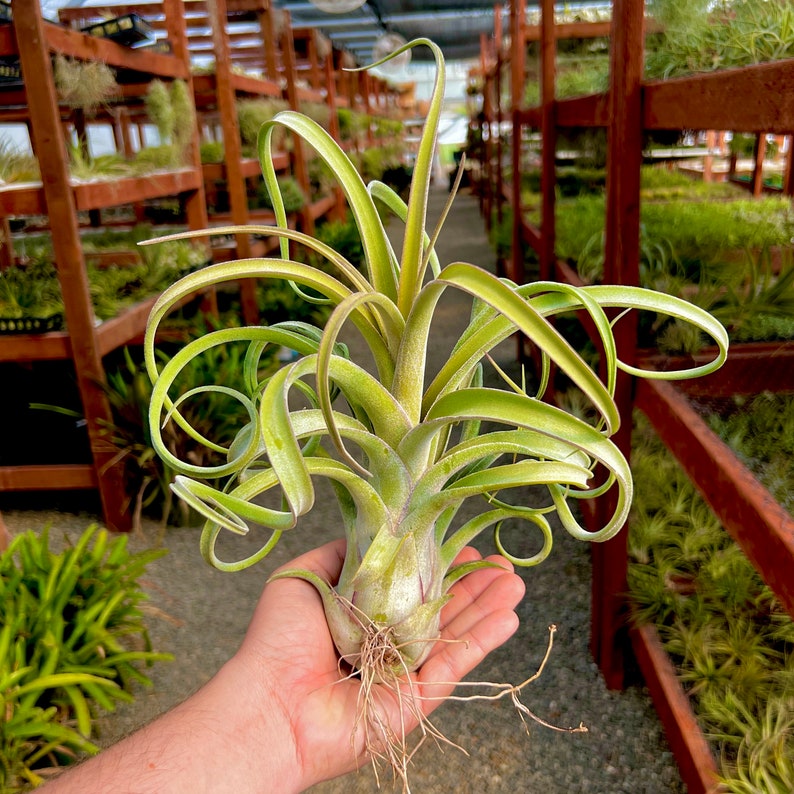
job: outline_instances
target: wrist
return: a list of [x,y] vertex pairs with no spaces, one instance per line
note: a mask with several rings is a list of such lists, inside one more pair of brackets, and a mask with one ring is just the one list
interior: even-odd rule
[[247,661],[236,656],[224,665],[218,673],[198,694],[204,704],[200,703],[205,719],[210,719],[209,732],[217,736],[218,742],[214,751],[222,761],[224,790],[239,792],[276,791],[287,793],[303,791],[302,767],[295,745],[289,717],[277,693],[268,683],[265,669],[251,669]]
[[290,728],[283,711],[268,697],[266,689],[250,671],[233,658],[199,691],[169,712],[94,758],[57,776],[46,788],[54,794],[82,794],[87,791],[112,791],[116,794],[131,792],[138,794],[216,794],[223,792],[246,794],[275,791],[291,794],[303,791],[302,770],[298,762]]

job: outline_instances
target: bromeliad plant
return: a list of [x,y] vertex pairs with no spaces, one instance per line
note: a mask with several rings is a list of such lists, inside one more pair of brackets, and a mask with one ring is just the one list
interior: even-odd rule
[[[273,198],[277,227],[232,227],[221,232],[278,235],[281,256],[213,265],[186,277],[165,291],[152,311],[145,341],[146,364],[154,385],[150,414],[152,442],[167,464],[179,472],[172,489],[206,518],[201,544],[204,557],[220,570],[237,571],[261,560],[315,503],[314,478],[327,478],[335,487],[348,546],[339,583],[326,582],[307,570],[288,570],[277,575],[304,578],[319,590],[340,656],[368,680],[393,681],[422,664],[439,632],[439,615],[451,585],[487,562],[455,564],[460,550],[483,531],[494,526],[497,548],[518,565],[535,565],[547,556],[552,545],[551,512],[578,539],[607,540],[623,526],[633,491],[628,463],[610,438],[621,422],[613,397],[617,370],[650,377],[678,378],[710,372],[725,360],[728,342],[724,329],[704,311],[675,298],[636,288],[595,286],[579,289],[556,283],[513,284],[471,264],[456,262],[442,267],[434,250],[438,227],[430,234],[426,227],[429,182],[445,79],[442,53],[432,42],[422,39],[405,46],[428,45],[437,60],[438,72],[407,204],[381,182],[365,184],[341,148],[314,121],[286,110],[264,125],[258,141],[264,177]],[[246,277],[288,280],[299,291],[321,296],[334,307],[324,329],[294,322],[215,331],[187,345],[162,367],[154,351],[158,324],[184,296],[212,284]],[[360,271],[326,244],[288,228],[270,155],[273,133],[280,126],[305,139],[336,174],[360,232],[365,260]],[[639,372],[618,358],[606,308],[649,310],[690,321],[714,338],[720,351],[713,363],[685,372]],[[248,419],[227,449],[189,425],[181,408],[195,393],[174,394],[171,389],[181,369],[206,350],[238,340],[248,341],[244,390],[208,387],[231,395],[245,407]],[[485,388],[481,368],[495,346],[517,332],[528,336],[545,357],[542,389],[534,397],[504,377],[505,388]],[[425,382],[432,321],[440,298],[449,289],[462,290],[474,299],[469,323],[443,366]],[[555,329],[550,318],[579,309],[588,313],[601,338],[606,376],[603,382]],[[541,400],[552,361],[587,395],[599,418],[592,425]],[[203,467],[174,457],[164,443],[161,427],[170,421],[226,458],[224,463]],[[260,550],[242,561],[223,561],[215,547],[221,532],[248,533],[250,521],[270,531]],[[544,543],[538,553],[522,558],[502,548],[499,524],[517,518],[540,532]],[[579,524],[570,502],[595,497],[610,489],[616,489],[615,512],[602,528],[589,532]],[[360,331],[374,362],[374,373],[350,358],[338,335],[350,322]],[[271,345],[292,347],[301,357],[266,378],[259,378],[259,360]],[[379,201],[406,225],[399,259],[387,237],[375,201]],[[510,503],[504,494],[522,486],[545,486],[550,502],[542,508]],[[328,261],[324,271],[290,259],[289,242],[299,242]],[[463,502],[481,497],[485,512],[457,524],[453,521]],[[596,464],[610,472],[605,482],[593,483]],[[204,480],[224,477],[225,488],[210,487]],[[276,496],[275,507],[261,504],[263,495]]]

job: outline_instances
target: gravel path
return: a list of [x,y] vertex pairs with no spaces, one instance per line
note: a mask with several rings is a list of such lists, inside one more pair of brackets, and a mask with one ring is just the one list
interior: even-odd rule
[[[526,690],[524,702],[538,716],[557,725],[588,725],[588,734],[558,733],[532,723],[526,732],[510,702],[446,703],[434,716],[435,725],[450,739],[468,752],[426,745],[418,752],[411,772],[412,790],[418,794],[538,792],[542,794],[674,794],[685,791],[646,691],[637,685],[621,692],[607,691],[588,650],[590,573],[588,546],[558,531],[551,557],[538,567],[524,572],[528,593],[519,608],[521,627],[512,640],[489,657],[475,672],[472,679],[516,683],[534,672],[545,650],[550,622],[558,625],[553,654],[543,676]],[[294,534],[287,533],[267,561],[240,574],[224,574],[207,567],[199,557],[197,529],[169,528],[162,539],[170,553],[150,567],[145,581],[156,613],[150,621],[155,648],[172,652],[177,661],[153,668],[154,688],[103,721],[103,742],[110,742],[178,702],[203,683],[233,653],[245,631],[254,604],[270,570],[301,552],[338,534],[332,497],[319,491],[318,505]],[[491,268],[494,257],[486,242],[476,200],[465,193],[458,198],[438,245],[442,263],[464,259]],[[96,518],[87,514],[16,512],[3,514],[12,532],[52,524],[53,535],[80,531]],[[432,351],[436,361],[442,361],[468,316],[468,303],[460,296],[442,302]],[[314,794],[362,794],[376,790],[374,774],[368,769],[313,788]],[[505,342],[495,359],[518,378],[513,345]],[[139,548],[158,539],[158,528],[146,523],[142,535],[130,539]],[[440,211],[444,195],[431,194],[431,215]],[[479,543],[484,552],[493,551],[489,536]],[[391,790],[390,778],[385,776],[384,789]],[[526,540],[516,537],[517,549]],[[262,789],[277,792],[277,785]]]

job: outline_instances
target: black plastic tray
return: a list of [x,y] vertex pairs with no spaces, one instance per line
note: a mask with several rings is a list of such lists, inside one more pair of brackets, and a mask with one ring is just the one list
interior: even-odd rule
[[64,326],[64,319],[62,314],[56,314],[45,318],[26,317],[16,318],[8,318],[0,317],[0,335],[39,334],[54,331],[62,330]]
[[154,30],[148,22],[135,13],[129,13],[81,28],[83,32],[96,37],[109,39],[126,46],[130,46],[139,42],[152,40],[154,36]]
[[0,88],[8,88],[21,86],[23,82],[18,58],[0,58]]

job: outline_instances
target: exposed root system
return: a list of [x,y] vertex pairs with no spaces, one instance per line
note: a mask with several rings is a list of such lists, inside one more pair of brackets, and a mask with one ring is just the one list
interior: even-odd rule
[[[568,728],[556,726],[537,716],[521,702],[520,695],[523,689],[541,676],[551,654],[556,626],[549,626],[549,640],[543,660],[535,673],[518,685],[502,683],[466,681],[453,683],[437,682],[433,684],[488,690],[481,693],[432,697],[422,695],[419,685],[408,669],[400,652],[400,645],[395,642],[393,628],[372,622],[345,598],[345,605],[360,619],[365,638],[359,654],[343,660],[355,668],[349,677],[360,677],[361,685],[358,700],[358,712],[351,740],[355,745],[363,739],[364,748],[371,760],[377,784],[380,788],[380,768],[384,763],[391,769],[395,783],[401,783],[403,794],[410,794],[409,767],[416,752],[429,738],[439,745],[451,746],[467,755],[466,750],[445,736],[426,715],[423,705],[435,701],[499,700],[505,697],[510,698],[528,732],[527,718],[547,728],[568,733],[587,732],[583,724]],[[417,738],[409,743],[406,737],[414,723],[418,724]],[[436,637],[427,642],[437,642]]]

